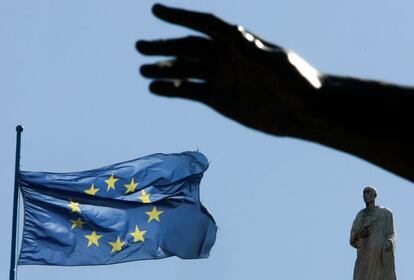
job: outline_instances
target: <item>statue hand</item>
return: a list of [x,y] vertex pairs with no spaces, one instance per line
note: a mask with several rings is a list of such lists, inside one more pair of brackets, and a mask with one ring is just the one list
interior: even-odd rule
[[390,251],[392,249],[393,245],[391,240],[386,240],[384,244],[384,250],[386,251]]
[[153,8],[153,13],[159,18],[168,22],[185,26],[205,34],[208,37],[190,36],[184,38],[148,41],[138,41],[136,46],[139,52],[146,55],[174,56],[173,60],[142,66],[140,70],[142,75],[155,80],[150,85],[150,91],[163,96],[187,98],[205,103],[219,112],[247,126],[270,133],[280,135],[289,135],[293,131],[297,131],[305,116],[305,107],[309,98],[318,86],[317,72],[309,64],[309,73],[313,74],[313,80],[305,77],[296,65],[306,63],[294,53],[260,39],[240,26],[231,25],[213,15],[171,8],[156,4]]
[[361,236],[366,237],[373,231],[373,227],[370,225],[364,225],[361,232]]

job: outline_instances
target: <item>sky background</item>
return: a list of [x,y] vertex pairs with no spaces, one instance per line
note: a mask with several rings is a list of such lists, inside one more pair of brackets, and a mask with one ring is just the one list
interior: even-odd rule
[[[133,47],[137,39],[165,38],[188,35],[191,31],[159,21],[149,12],[154,1],[80,1],[12,1],[0,0],[0,174],[1,182],[0,279],[7,279],[9,270],[15,142],[15,126],[20,123],[24,125],[21,165],[23,170],[64,172],[91,169],[158,152],[168,153],[200,149],[211,162],[201,184],[201,199],[215,218],[219,228],[216,243],[208,260],[181,260],[177,258],[92,267],[19,266],[19,279],[60,279],[190,279],[352,279],[356,251],[349,245],[349,231],[356,213],[363,207],[362,190],[365,185],[375,185],[379,191],[378,203],[393,210],[397,236],[396,268],[398,279],[412,279],[414,251],[414,188],[413,184],[360,159],[310,142],[270,136],[247,128],[218,114],[202,104],[179,99],[168,99],[151,95],[148,90],[148,81],[139,76],[138,69],[141,64],[157,59],[140,56]],[[266,40],[294,50],[322,72],[384,80],[413,86],[414,42],[412,34],[414,2],[410,1],[360,0],[336,1],[323,0],[247,1],[175,1],[161,2],[191,9],[212,12],[232,23],[239,23]]]

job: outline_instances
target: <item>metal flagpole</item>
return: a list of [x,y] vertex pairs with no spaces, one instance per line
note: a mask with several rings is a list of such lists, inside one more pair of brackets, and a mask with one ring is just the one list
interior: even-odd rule
[[11,252],[10,269],[10,280],[15,280],[16,274],[16,238],[18,233],[17,230],[18,223],[17,225],[18,216],[17,212],[18,208],[18,199],[19,197],[18,188],[20,172],[20,161],[21,139],[21,135],[23,128],[20,124],[16,128],[17,133],[16,142],[16,148],[15,171],[14,190],[13,203],[13,207],[12,230]]

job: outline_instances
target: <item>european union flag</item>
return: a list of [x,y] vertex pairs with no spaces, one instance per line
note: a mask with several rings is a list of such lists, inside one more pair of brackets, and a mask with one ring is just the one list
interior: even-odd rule
[[205,156],[198,152],[186,152],[179,154],[154,154],[130,161],[88,171],[67,173],[29,172],[23,171],[20,176],[20,186],[24,201],[24,221],[23,240],[18,264],[75,265],[97,265],[147,259],[156,259],[174,256],[186,259],[208,257],[215,240],[217,228],[212,217],[202,205],[199,198],[199,185],[204,172],[209,165]]

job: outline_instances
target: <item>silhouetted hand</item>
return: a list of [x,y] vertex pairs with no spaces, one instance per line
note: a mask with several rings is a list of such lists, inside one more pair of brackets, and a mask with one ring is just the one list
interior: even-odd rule
[[208,37],[190,36],[184,38],[137,42],[137,48],[142,54],[153,55],[174,56],[173,60],[142,66],[140,71],[144,77],[155,79],[150,85],[150,89],[153,93],[166,96],[186,98],[203,102],[223,114],[245,125],[270,133],[280,135],[289,135],[291,131],[298,128],[298,123],[304,118],[306,102],[314,90],[314,86],[300,74],[291,61],[299,58],[294,54],[267,42],[248,32],[242,27],[229,24],[213,15],[170,8],[158,4],[153,6],[153,12],[158,18],[173,23],[185,26],[205,34]]
[[196,36],[174,39],[137,42],[137,50],[146,55],[173,56],[172,60],[141,66],[141,75],[155,80],[150,85],[150,90],[154,93],[165,96],[186,98],[203,102],[221,113],[245,125],[271,134],[289,136],[312,141],[341,150],[367,160],[414,182],[414,135],[411,128],[414,121],[414,116],[411,112],[414,107],[414,89],[380,82],[321,74],[294,53],[267,42],[246,31],[243,27],[229,24],[213,15],[170,8],[158,4],[153,6],[153,13],[159,18],[168,22],[185,26],[203,33],[204,37]]

